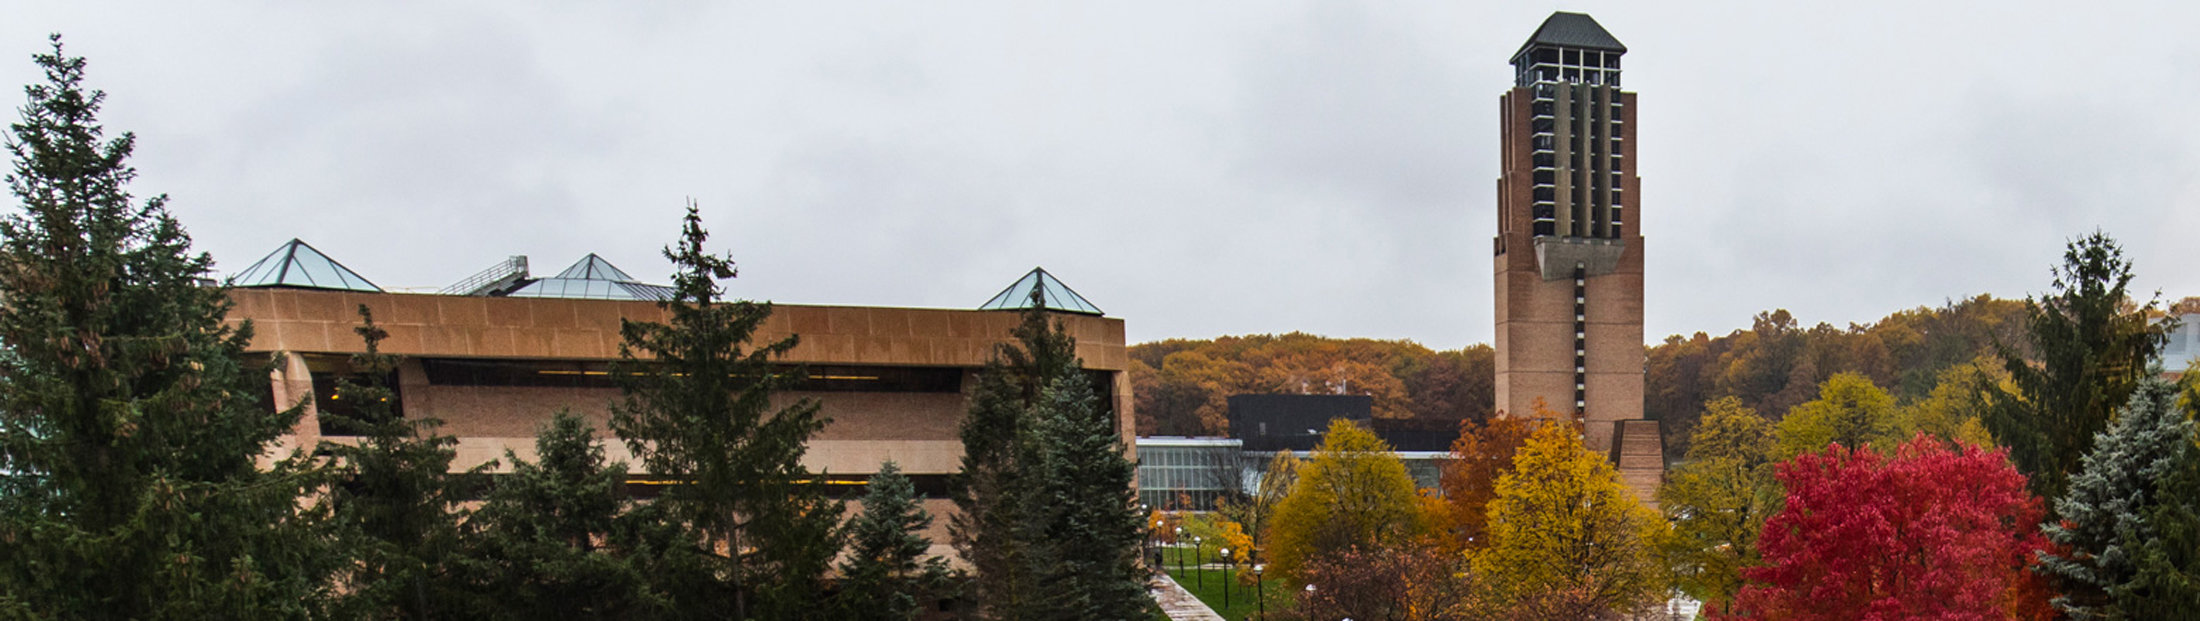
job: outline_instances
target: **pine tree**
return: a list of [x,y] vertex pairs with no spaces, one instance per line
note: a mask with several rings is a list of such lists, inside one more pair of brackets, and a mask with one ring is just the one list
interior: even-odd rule
[[2117,244],[2103,233],[2097,232],[2068,244],[2061,266],[2054,269],[2053,294],[2027,301],[2027,324],[2036,361],[2005,344],[1998,348],[2017,391],[1994,390],[1984,423],[1998,444],[2009,448],[2010,456],[2036,495],[2059,500],[2095,436],[2107,427],[2117,408],[2125,403],[2166,338],[2165,326],[2148,324],[2147,316],[2156,307],[2153,301],[2134,309],[2126,291],[2134,273]]
[[1034,618],[1041,594],[1029,572],[1037,516],[1028,514],[1037,481],[1030,471],[1036,465],[1031,411],[1038,401],[1046,378],[1076,371],[1074,341],[1048,321],[1042,299],[1034,291],[1033,303],[1012,333],[1017,342],[997,345],[994,355],[977,376],[970,407],[959,431],[963,446],[962,470],[954,480],[953,497],[959,511],[950,520],[951,541],[973,569],[972,593],[981,618],[1002,620]]
[[912,484],[895,462],[887,461],[868,482],[861,512],[848,526],[850,543],[849,558],[840,565],[839,597],[845,620],[854,621],[914,621],[927,601],[948,595],[952,582],[945,558],[925,556],[931,543],[920,534],[933,520],[918,504]]
[[507,451],[514,470],[501,479],[466,525],[473,534],[472,581],[495,606],[490,611],[502,619],[624,619],[657,618],[665,604],[632,561],[631,546],[622,548],[620,522],[631,508],[624,489],[627,470],[624,463],[608,463],[587,420],[561,409],[536,437],[536,460],[530,463]]
[[615,368],[626,397],[614,407],[610,424],[652,475],[681,482],[668,487],[658,501],[669,518],[691,527],[708,570],[727,587],[672,593],[676,605],[686,611],[731,610],[736,618],[800,619],[817,614],[825,572],[838,549],[840,503],[826,499],[801,461],[808,440],[829,422],[818,415],[818,403],[808,399],[774,410],[771,397],[800,375],[773,363],[797,344],[794,336],[753,348],[748,342],[772,310],[768,303],[723,300],[718,280],[736,276],[732,260],[703,251],[707,236],[697,207],[690,203],[679,243],[664,250],[675,266],[673,298],[659,303],[670,315],[668,323],[623,321],[621,359]]
[[327,577],[335,562],[320,535],[317,509],[304,509],[298,499],[320,481],[308,457],[294,455],[262,468],[265,451],[300,418],[300,410],[268,407],[268,362],[245,357],[252,327],[223,323],[230,305],[225,287],[201,285],[212,265],[166,208],[165,196],[139,201],[131,197],[133,134],[108,139],[97,118],[105,93],[83,89],[85,60],[65,55],[58,34],[51,53],[34,56],[47,81],[26,87],[28,100],[5,142],[14,162],[7,183],[21,205],[0,227],[0,361],[0,508],[0,616],[67,619],[296,618],[308,616],[328,591]]
[[1050,321],[1040,292],[1035,290],[1010,343],[1001,345],[980,375],[961,431],[965,452],[962,471],[956,480],[955,499],[961,511],[949,526],[956,546],[975,570],[974,591],[980,617],[991,619],[1110,619],[1143,617],[1151,602],[1144,594],[1145,574],[1138,559],[1142,522],[1130,484],[1136,471],[1125,457],[1112,408],[1105,408],[1075,354],[1074,341],[1058,323]]
[[2117,420],[2098,436],[2070,483],[2068,493],[2055,501],[2061,520],[2044,525],[2046,536],[2059,547],[2042,556],[2041,572],[2057,577],[2065,593],[2054,601],[2058,608],[2077,620],[2126,618],[2112,591],[2128,589],[2136,574],[2133,545],[2143,547],[2157,538],[2151,519],[2165,499],[2157,494],[2157,483],[2172,475],[2177,467],[2192,460],[2194,425],[2177,406],[2177,387],[2155,376],[2141,380]]
[[[2188,439],[2179,459],[2170,467],[2170,473],[2160,480],[2154,491],[2157,502],[2145,518],[2151,532],[2142,537],[2136,528],[2119,533],[2120,543],[2135,570],[2130,581],[2110,588],[2108,593],[2116,606],[2131,619],[2166,619],[2187,616],[2200,608],[2200,450]],[[2188,420],[2194,410],[2188,405]]]
[[[351,370],[366,381],[339,380],[337,399],[354,404],[353,414],[326,412],[321,415],[338,429],[358,435],[356,443],[323,442],[322,449],[334,461],[338,483],[329,494],[341,545],[356,559],[341,576],[349,591],[338,603],[340,613],[359,617],[423,619],[473,614],[477,602],[452,573],[462,548],[459,525],[464,518],[459,504],[466,498],[462,477],[453,477],[448,470],[456,456],[456,438],[438,433],[441,421],[432,417],[402,417],[392,403],[397,395],[387,386],[400,360],[395,356],[380,353],[379,345],[388,334],[374,324],[370,309],[362,303],[358,310],[363,323],[354,330],[364,339],[364,353],[351,357]],[[465,474],[479,474],[484,466]]]
[[1101,409],[1091,381],[1081,372],[1056,374],[1033,412],[1038,450],[1038,483],[1029,514],[1037,519],[1035,553],[1030,556],[1039,587],[1052,596],[1040,608],[1042,618],[1069,621],[1099,621],[1151,618],[1155,604],[1146,591],[1147,572],[1140,563],[1142,517],[1132,487],[1136,468],[1127,458],[1113,417]]

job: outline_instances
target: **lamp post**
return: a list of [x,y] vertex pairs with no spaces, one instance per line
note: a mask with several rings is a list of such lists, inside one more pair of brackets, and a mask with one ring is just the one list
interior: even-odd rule
[[1230,607],[1231,584],[1230,579],[1231,562],[1230,551],[1228,548],[1220,548],[1220,555],[1224,563],[1224,580],[1222,587],[1224,592],[1225,606],[1226,609]]
[[1193,554],[1193,558],[1195,577],[1195,583],[1199,588],[1203,590],[1204,565],[1203,550],[1203,541],[1202,537],[1196,535],[1193,537],[1195,544],[1195,549]]
[[1264,581],[1264,564],[1257,563],[1253,566],[1256,576],[1256,601],[1260,620],[1265,621],[1265,604]]
[[1180,543],[1183,531],[1182,527],[1176,527],[1174,530],[1175,534],[1172,538],[1172,547],[1176,553],[1179,569],[1179,575],[1185,572],[1184,553],[1182,552]]
[[1311,619],[1317,619],[1320,617],[1315,613],[1317,606],[1315,599],[1316,587],[1313,583],[1308,583],[1304,590],[1306,594],[1303,601],[1307,608],[1307,616]]

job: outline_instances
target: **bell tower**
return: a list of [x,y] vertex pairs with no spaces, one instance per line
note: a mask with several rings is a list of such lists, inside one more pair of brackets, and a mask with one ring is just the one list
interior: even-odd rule
[[1500,97],[1502,168],[1498,184],[1498,232],[1494,241],[1496,408],[1512,415],[1530,415],[1538,398],[1553,412],[1583,423],[1589,449],[1608,452],[1636,492],[1648,499],[1662,474],[1662,444],[1655,421],[1643,421],[1645,348],[1643,337],[1644,250],[1636,144],[1637,94],[1621,90],[1621,59],[1628,49],[1587,14],[1559,12],[1550,16],[1511,58],[1516,83]]

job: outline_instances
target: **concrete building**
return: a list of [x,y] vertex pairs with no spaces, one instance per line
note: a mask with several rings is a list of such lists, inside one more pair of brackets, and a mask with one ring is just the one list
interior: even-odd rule
[[[334,395],[335,379],[352,374],[347,358],[364,347],[353,331],[362,303],[389,334],[382,351],[405,356],[392,381],[401,416],[432,416],[444,420],[443,432],[458,438],[456,470],[501,459],[508,450],[531,460],[534,434],[553,412],[564,408],[586,417],[606,437],[609,406],[621,396],[608,374],[608,363],[619,358],[621,320],[664,322],[668,314],[656,304],[670,293],[661,285],[642,284],[593,254],[553,277],[531,278],[519,257],[437,294],[390,293],[301,242],[293,241],[237,276],[230,320],[253,322],[251,351],[271,355],[279,362],[269,382],[274,404],[305,404],[305,416],[285,443],[307,448],[324,439],[344,441],[321,423],[321,412],[348,407]],[[831,422],[810,443],[804,464],[848,497],[861,493],[861,485],[885,460],[896,460],[915,483],[934,522],[935,552],[945,552],[947,515],[946,478],[960,468],[959,424],[967,409],[965,390],[999,344],[1010,343],[1031,286],[1078,312],[1054,313],[1075,340],[1078,354],[1116,416],[1125,447],[1134,444],[1123,321],[1108,317],[1045,272],[1036,269],[982,310],[933,309],[776,304],[751,343],[800,336],[784,363],[808,367],[798,390],[776,396],[779,403],[814,398]],[[657,483],[637,467],[623,442],[607,441],[606,454],[637,469],[628,489],[649,496]]]
[[1512,415],[1527,415],[1540,400],[1549,410],[1584,422],[1589,448],[1610,453],[1636,491],[1648,499],[1663,474],[1658,423],[1644,420],[1644,246],[1636,142],[1637,94],[1621,90],[1621,59],[1628,49],[1588,15],[1562,12],[1551,15],[1512,56],[1516,84],[1500,98],[1502,170],[1498,185],[1498,230],[1494,243],[1496,409]]

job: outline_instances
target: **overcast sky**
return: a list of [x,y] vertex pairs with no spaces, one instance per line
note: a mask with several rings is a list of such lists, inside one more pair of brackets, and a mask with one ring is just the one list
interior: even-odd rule
[[518,253],[548,274],[593,251],[649,282],[668,281],[661,257],[688,197],[700,202],[716,246],[740,262],[735,295],[791,303],[972,308],[1038,264],[1127,324],[1131,340],[1278,332],[1413,339],[1443,349],[1490,340],[1498,95],[1510,85],[1509,56],[1553,9],[1589,12],[1628,47],[1626,85],[1638,93],[1648,282],[1647,337],[1744,327],[1756,311],[1787,307],[1806,323],[1872,321],[1891,311],[1981,293],[2015,297],[2044,289],[2065,240],[2100,227],[2122,241],[2139,268],[2138,286],[2171,298],[2200,294],[2200,6],[2185,2],[1594,2],[1254,2],[1237,3],[636,3],[9,3],[0,8],[0,85],[29,84],[50,31],[91,62],[88,82],[110,94],[103,121],[139,136],[137,194],[161,193],[225,273],[240,270],[293,236],[306,240],[384,287],[435,289]]

